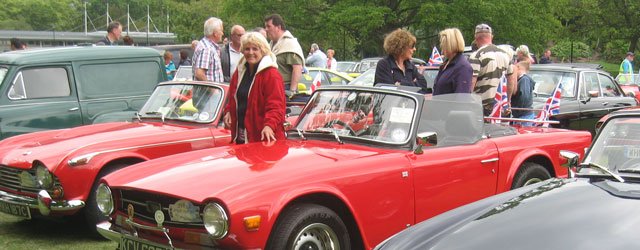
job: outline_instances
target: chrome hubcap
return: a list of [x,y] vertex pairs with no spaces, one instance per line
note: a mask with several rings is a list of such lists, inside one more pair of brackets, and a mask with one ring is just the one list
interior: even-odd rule
[[524,183],[523,187],[524,186],[525,186],[540,182],[543,180],[539,178],[532,178],[528,180]]
[[307,226],[300,231],[296,237],[294,244],[292,249],[297,250],[339,250],[340,248],[338,238],[336,234],[330,227],[325,224],[319,223],[314,223]]

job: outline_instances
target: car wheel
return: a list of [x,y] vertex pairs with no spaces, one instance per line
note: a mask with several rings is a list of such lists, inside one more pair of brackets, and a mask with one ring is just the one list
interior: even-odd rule
[[514,178],[511,190],[521,187],[529,185],[546,180],[547,179],[551,178],[550,173],[542,166],[536,163],[530,162],[524,162],[520,167]]
[[84,209],[84,219],[85,223],[89,230],[97,236],[99,235],[97,232],[96,225],[100,222],[105,221],[109,218],[104,215],[99,211],[95,197],[95,193],[99,184],[100,179],[105,176],[115,171],[130,165],[131,164],[115,164],[103,168],[96,177],[94,181],[87,200],[86,205]]
[[266,249],[273,250],[321,249],[334,250],[343,249],[350,250],[350,238],[345,225],[339,216],[333,211],[326,207],[314,204],[296,204],[284,211],[273,230],[267,243]]

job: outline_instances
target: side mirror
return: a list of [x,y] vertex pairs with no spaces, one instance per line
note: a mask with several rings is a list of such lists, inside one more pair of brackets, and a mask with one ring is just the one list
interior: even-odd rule
[[592,91],[588,91],[589,96],[592,97],[598,97],[599,95],[599,91],[595,90],[590,90]]
[[421,149],[425,146],[433,146],[437,145],[437,133],[435,132],[425,132],[421,133],[418,133],[416,137],[416,143],[417,147],[414,151],[415,154],[421,154],[423,153],[423,149]]
[[579,154],[576,153],[571,151],[565,150],[561,150],[560,153],[560,157],[565,159],[567,161],[560,166],[568,168],[569,173],[569,177],[573,178],[575,174],[573,170],[577,168],[579,163]]
[[287,131],[293,127],[291,122],[287,121],[285,121],[283,125],[285,131]]

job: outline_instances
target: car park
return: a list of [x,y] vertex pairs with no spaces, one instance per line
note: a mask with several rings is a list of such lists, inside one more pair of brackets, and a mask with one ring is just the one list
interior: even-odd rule
[[230,132],[221,125],[222,118],[221,111],[225,102],[228,85],[206,82],[165,82],[159,84],[149,99],[139,112],[133,122],[117,122],[90,125],[67,129],[46,131],[16,136],[0,141],[0,212],[24,218],[31,218],[37,216],[52,216],[83,215],[95,231],[95,223],[104,217],[97,211],[94,194],[99,179],[109,173],[136,163],[160,157],[195,150],[230,144]]
[[560,123],[552,126],[564,128],[590,131],[594,135],[596,122],[605,115],[611,112],[628,107],[636,106],[637,102],[635,98],[624,93],[613,78],[606,72],[599,69],[598,65],[576,64],[546,64],[532,66],[529,74],[536,83],[534,90],[534,108],[541,109],[545,102],[552,94],[558,84],[562,83],[560,107],[559,114],[551,116],[549,120],[556,120]]
[[559,150],[581,151],[590,144],[591,135],[587,132],[544,128],[519,128],[483,122],[481,100],[474,94],[454,94],[429,97],[416,93],[397,89],[350,86],[327,86],[315,91],[293,127],[287,131],[288,139],[271,143],[251,143],[191,152],[146,162],[113,173],[103,178],[96,194],[101,211],[110,216],[109,221],[98,224],[98,231],[104,236],[126,246],[141,248],[152,246],[170,248],[275,249],[368,249],[400,230],[453,208],[499,193],[554,177],[567,177],[567,169],[560,167]]
[[640,204],[640,133],[640,110],[611,113],[586,155],[584,161],[578,165],[577,153],[561,152],[568,160],[568,166],[578,171],[572,179],[552,179],[485,199],[448,212],[411,227],[395,235],[376,247],[375,250],[400,249],[410,250],[417,249],[602,249],[638,249],[640,244],[636,239],[640,225],[636,211]]
[[163,61],[160,54],[155,49],[125,46],[96,46],[94,47],[70,47],[14,51],[0,54],[0,139],[20,134],[51,129],[58,129],[90,124],[101,115],[112,112],[139,110],[151,93],[158,82],[166,80]]

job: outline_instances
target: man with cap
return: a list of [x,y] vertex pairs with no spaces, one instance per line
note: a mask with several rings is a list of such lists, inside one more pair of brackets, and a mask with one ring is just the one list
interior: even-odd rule
[[625,58],[622,62],[619,69],[619,74],[622,76],[618,78],[621,83],[633,82],[633,65],[632,63],[634,59],[634,53],[632,52],[627,52]]
[[509,100],[511,96],[516,90],[516,82],[514,78],[512,60],[505,51],[493,44],[493,40],[492,28],[486,24],[478,24],[475,29],[475,41],[479,49],[472,53],[469,58],[469,62],[472,66],[473,72],[472,80],[473,92],[481,96],[485,116],[489,116],[492,112],[495,101],[495,94],[501,78],[504,73],[508,81],[507,87]]

